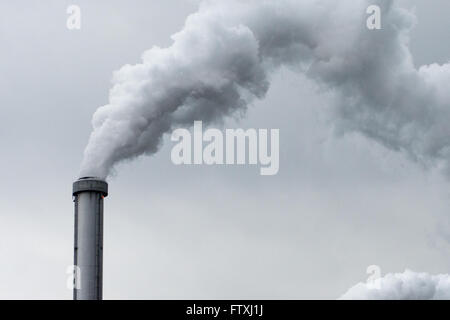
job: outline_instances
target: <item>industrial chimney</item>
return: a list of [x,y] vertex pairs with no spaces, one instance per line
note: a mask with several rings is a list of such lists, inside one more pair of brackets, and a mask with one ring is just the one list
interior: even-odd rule
[[74,300],[102,300],[103,238],[103,198],[108,195],[108,184],[103,180],[93,177],[83,177],[73,183],[73,190],[75,214],[75,234],[74,247],[75,283],[73,295]]

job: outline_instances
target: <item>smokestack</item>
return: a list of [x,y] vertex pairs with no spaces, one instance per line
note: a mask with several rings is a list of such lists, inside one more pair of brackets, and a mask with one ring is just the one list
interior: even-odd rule
[[74,249],[75,281],[73,296],[74,300],[102,300],[103,238],[103,198],[108,195],[108,184],[103,180],[93,177],[83,177],[73,183],[73,190],[75,214],[75,232]]

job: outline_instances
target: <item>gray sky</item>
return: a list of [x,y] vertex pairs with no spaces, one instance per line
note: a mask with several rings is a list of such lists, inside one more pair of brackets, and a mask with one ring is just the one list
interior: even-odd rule
[[[356,282],[365,280],[367,265],[380,265],[382,273],[401,272],[406,268],[433,273],[449,273],[449,184],[438,170],[425,170],[402,155],[355,134],[341,138],[333,137],[324,116],[330,97],[318,94],[315,85],[304,77],[284,69],[276,74],[265,100],[254,103],[243,120],[227,122],[226,127],[259,128],[280,128],[280,173],[274,177],[261,177],[256,167],[218,166],[174,166],[170,160],[171,143],[168,139],[158,154],[120,165],[116,176],[109,180],[110,194],[105,203],[104,298],[337,298]],[[70,299],[73,293],[66,288],[66,268],[73,263],[73,207],[71,191],[91,129],[91,117],[96,108],[106,103],[112,72],[127,63],[138,63],[142,52],[155,45],[163,47],[170,45],[170,35],[181,28],[187,15],[197,10],[196,1],[17,1],[0,3],[0,106],[2,115],[0,173],[0,298],[43,298]],[[450,45],[448,41],[450,4],[447,0],[422,1],[402,0],[406,6],[417,5],[418,24],[412,35],[411,47],[416,65],[448,62],[450,55]],[[78,32],[66,29],[66,7],[77,3],[82,9],[82,28]]]

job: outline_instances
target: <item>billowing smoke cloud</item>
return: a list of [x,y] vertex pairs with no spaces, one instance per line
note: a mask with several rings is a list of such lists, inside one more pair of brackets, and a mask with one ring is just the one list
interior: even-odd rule
[[[431,165],[438,163],[449,164],[450,146],[450,89],[450,64],[440,65],[436,64],[415,68],[408,46],[408,35],[415,22],[414,14],[401,8],[391,0],[341,0],[337,1],[319,0],[226,0],[220,1],[207,1],[201,4],[198,12],[189,16],[183,29],[173,36],[173,44],[167,48],[154,47],[143,54],[141,64],[126,65],[113,75],[114,85],[110,92],[108,104],[98,109],[93,118],[93,129],[82,163],[81,175],[106,177],[118,162],[145,154],[154,154],[158,149],[164,134],[177,127],[192,125],[194,120],[201,120],[206,124],[220,122],[228,116],[244,114],[248,104],[264,97],[269,88],[271,74],[283,66],[303,72],[323,90],[331,93],[335,100],[332,117],[337,133],[353,131],[359,132],[394,150],[403,151],[420,163]],[[370,30],[366,27],[367,7],[373,4],[380,5],[382,12],[382,30]]]
[[430,275],[426,273],[418,273],[408,270],[403,273],[387,274],[387,275],[374,281],[367,283],[359,283],[347,291],[340,299],[347,300],[445,300],[450,299],[450,277],[448,274],[436,275]]

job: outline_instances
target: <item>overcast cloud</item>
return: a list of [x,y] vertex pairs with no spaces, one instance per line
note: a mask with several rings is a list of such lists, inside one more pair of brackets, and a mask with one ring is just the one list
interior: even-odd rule
[[446,274],[432,276],[425,273],[416,273],[407,269],[404,273],[389,274],[376,280],[365,283],[360,283],[349,289],[341,298],[345,300],[351,299],[364,300],[446,300],[450,299],[450,276]]

